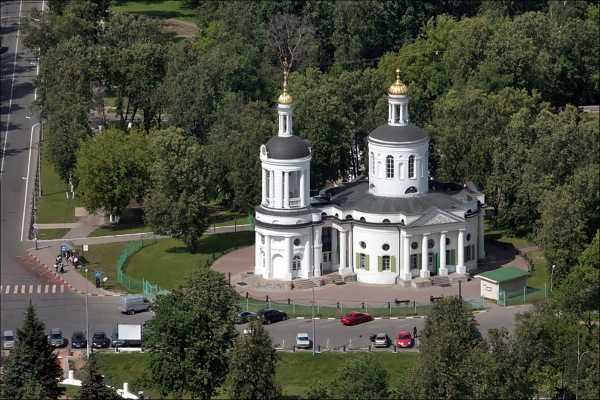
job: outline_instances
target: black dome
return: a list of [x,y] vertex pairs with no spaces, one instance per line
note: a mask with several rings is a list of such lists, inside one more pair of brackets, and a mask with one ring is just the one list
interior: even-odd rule
[[310,151],[308,143],[297,136],[292,135],[290,136],[276,136],[270,139],[265,146],[267,150],[269,158],[285,160],[303,158],[310,155]]
[[392,143],[410,143],[423,141],[428,139],[429,137],[428,133],[416,126],[411,124],[407,125],[393,125],[385,124],[378,127],[370,133],[369,138],[378,141]]

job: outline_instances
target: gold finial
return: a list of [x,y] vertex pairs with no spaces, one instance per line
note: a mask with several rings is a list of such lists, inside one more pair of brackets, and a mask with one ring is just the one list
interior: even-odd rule
[[288,68],[289,70],[289,65],[286,57],[283,62],[284,74],[283,93],[279,96],[278,101],[278,103],[284,105],[291,104],[292,100],[291,96],[287,93],[288,79],[289,73]]
[[401,81],[400,76],[400,70],[398,67],[396,70],[396,81],[392,84],[388,90],[388,93],[394,95],[403,95],[408,94],[408,89],[406,85]]

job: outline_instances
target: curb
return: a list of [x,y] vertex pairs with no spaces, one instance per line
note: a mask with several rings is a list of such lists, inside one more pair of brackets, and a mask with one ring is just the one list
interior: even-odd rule
[[[50,268],[44,263],[35,255],[28,250],[27,249],[27,253],[36,260],[39,264],[43,266],[57,278],[66,285],[73,291],[77,293],[82,295],[86,295],[86,293],[82,292],[75,288],[69,283],[63,279],[63,278]],[[115,294],[117,295],[111,294],[99,294],[87,293],[87,296],[102,297],[118,297],[121,295]]]

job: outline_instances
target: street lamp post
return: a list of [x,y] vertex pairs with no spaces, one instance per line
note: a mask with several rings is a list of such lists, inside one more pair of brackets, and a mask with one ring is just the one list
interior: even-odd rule
[[86,322],[86,355],[89,359],[90,353],[90,346],[89,339],[90,341],[89,332],[89,324],[88,303],[88,268],[85,269],[86,275],[86,287],[85,300]]
[[312,353],[314,357],[316,354],[315,343],[316,345],[316,335],[315,316],[314,305],[315,301],[314,292],[314,287],[315,283],[314,278],[315,270],[314,265],[313,263],[312,290],[312,303],[311,301],[312,307],[312,335],[313,339],[312,348]]
[[552,294],[553,288],[553,275],[556,265],[552,265],[551,272],[551,284],[550,291]]
[[576,369],[576,400],[578,399],[578,375],[579,365],[582,358],[585,354],[590,353],[592,352],[588,350],[580,354],[579,351],[579,332],[578,334],[577,351],[578,353]]

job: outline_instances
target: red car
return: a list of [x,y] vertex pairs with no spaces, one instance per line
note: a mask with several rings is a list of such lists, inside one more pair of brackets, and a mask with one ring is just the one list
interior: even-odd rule
[[398,333],[397,340],[397,346],[401,348],[408,348],[413,347],[414,344],[413,339],[410,332],[406,331],[402,331]]
[[341,318],[341,320],[342,324],[347,325],[354,325],[365,322],[372,321],[373,319],[372,315],[364,313],[352,311],[347,314]]

